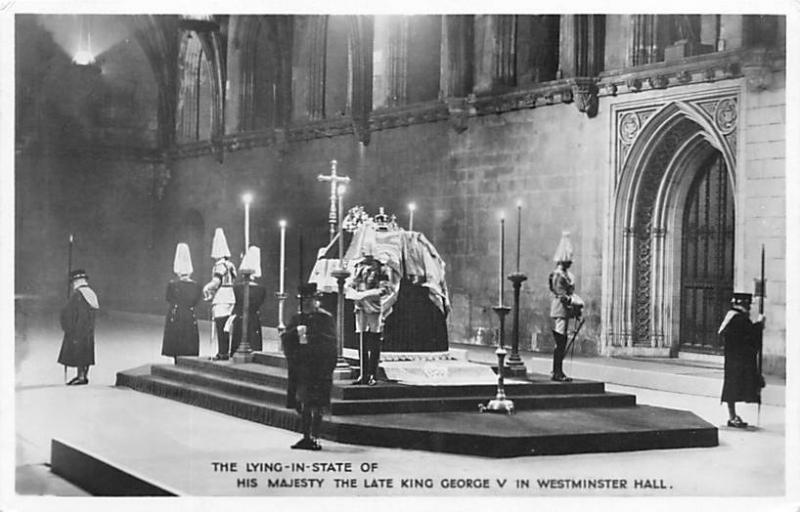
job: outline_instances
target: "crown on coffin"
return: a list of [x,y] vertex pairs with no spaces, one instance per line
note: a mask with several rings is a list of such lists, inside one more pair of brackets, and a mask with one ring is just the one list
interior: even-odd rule
[[384,207],[379,207],[379,213],[374,217],[374,221],[378,224],[387,224],[390,222],[390,218],[385,212]]

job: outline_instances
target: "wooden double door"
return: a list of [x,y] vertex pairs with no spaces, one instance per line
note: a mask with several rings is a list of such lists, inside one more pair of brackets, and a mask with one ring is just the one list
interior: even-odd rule
[[714,154],[700,168],[691,186],[684,211],[682,235],[680,337],[680,351],[719,354],[723,349],[717,330],[727,310],[733,289],[734,269],[734,211],[733,192],[723,158],[718,152]]

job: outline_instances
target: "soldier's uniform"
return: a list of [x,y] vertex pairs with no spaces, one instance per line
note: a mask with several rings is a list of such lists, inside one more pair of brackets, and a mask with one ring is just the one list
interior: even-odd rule
[[64,334],[61,348],[58,358],[58,362],[66,367],[77,367],[77,376],[66,384],[70,385],[83,385],[88,384],[88,374],[89,366],[95,364],[95,357],[94,348],[95,314],[99,307],[99,302],[95,293],[88,285],[88,276],[84,270],[76,270],[70,273],[70,278],[73,289],[68,302],[60,312],[60,321]]
[[228,360],[229,344],[229,335],[225,330],[225,325],[233,311],[235,303],[235,296],[233,290],[233,286],[236,275],[235,265],[230,261],[230,251],[222,228],[217,228],[213,239],[211,257],[216,259],[212,271],[212,279],[203,287],[204,300],[211,301],[211,310],[218,341],[218,352],[214,359]]
[[358,382],[363,384],[374,385],[377,379],[382,337],[385,320],[385,306],[393,292],[388,276],[384,273],[380,262],[371,256],[366,256],[357,266],[351,286],[355,289],[354,297],[355,327],[356,333],[360,335],[363,349],[361,356],[361,374]]
[[569,232],[564,231],[553,259],[557,264],[557,268],[549,275],[549,287],[553,297],[551,301],[550,316],[553,320],[553,335],[555,343],[553,358],[552,380],[563,382],[572,381],[563,373],[563,362],[566,352],[568,324],[570,318],[580,318],[583,301],[574,293],[575,287],[575,277],[568,269],[572,262],[573,250],[569,236]]
[[304,303],[302,312],[293,316],[281,336],[282,345],[287,360],[290,380],[287,392],[292,394],[287,397],[287,407],[296,406],[301,415],[303,438],[291,448],[298,449],[318,450],[322,448],[316,439],[321,425],[323,409],[329,405],[332,386],[332,378],[338,355],[335,321],[330,313],[319,307],[319,303],[315,300],[318,296],[316,283],[300,285],[300,298]]
[[749,425],[736,415],[735,402],[760,403],[763,379],[759,371],[757,360],[762,341],[762,331],[764,327],[764,321],[761,317],[756,323],[750,320],[749,311],[753,296],[748,293],[734,293],[731,308],[727,313],[718,331],[723,336],[725,344],[724,379],[721,401],[728,404],[730,417],[727,426],[738,428],[745,428]]

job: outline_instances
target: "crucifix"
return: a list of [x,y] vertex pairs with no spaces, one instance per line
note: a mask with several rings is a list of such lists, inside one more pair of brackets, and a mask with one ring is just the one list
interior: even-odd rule
[[[336,278],[338,290],[337,301],[337,350],[338,354],[336,367],[334,371],[334,379],[338,380],[352,378],[350,366],[343,357],[344,341],[344,283],[350,272],[344,267],[343,254],[342,212],[341,201],[342,194],[346,184],[350,182],[350,178],[346,176],[338,176],[336,172],[337,160],[331,160],[331,175],[318,175],[317,180],[323,182],[328,180],[331,184],[330,207],[329,214],[330,236],[332,242],[337,235],[337,225],[338,223],[339,249],[339,267],[331,272],[332,276]],[[337,199],[340,204],[337,209]]]
[[338,194],[337,189],[340,184],[347,184],[350,182],[350,178],[346,176],[341,176],[337,175],[337,160],[331,160],[331,175],[318,175],[317,179],[321,182],[331,182],[329,219],[330,230],[329,228],[330,241],[336,236],[337,228],[337,202]]

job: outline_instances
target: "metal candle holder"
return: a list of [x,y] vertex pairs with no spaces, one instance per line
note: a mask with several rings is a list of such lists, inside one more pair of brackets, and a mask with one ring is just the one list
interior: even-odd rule
[[343,355],[344,343],[344,284],[346,279],[350,274],[347,269],[342,266],[331,272],[331,275],[336,278],[338,287],[337,306],[337,351],[338,353],[336,366],[334,370],[334,379],[339,380],[348,379],[352,378],[352,371],[349,364],[345,360]]
[[248,337],[249,310],[250,294],[250,278],[255,270],[246,268],[240,270],[244,277],[243,298],[242,325],[242,330],[241,341],[237,349],[232,358],[234,363],[244,363],[251,362],[253,358],[252,349],[249,344]]
[[520,377],[524,377],[528,374],[524,363],[521,359],[519,353],[519,319],[520,291],[522,283],[528,279],[526,275],[520,272],[516,272],[506,276],[512,283],[514,293],[512,343],[512,349],[508,361],[508,371],[511,376]]
[[498,384],[496,396],[485,405],[480,403],[479,408],[479,412],[488,412],[512,414],[514,411],[514,404],[512,400],[507,399],[504,390],[504,360],[507,353],[504,348],[504,331],[505,317],[510,311],[509,307],[501,304],[492,308],[498,316],[500,321],[498,346],[496,353],[498,360]]

